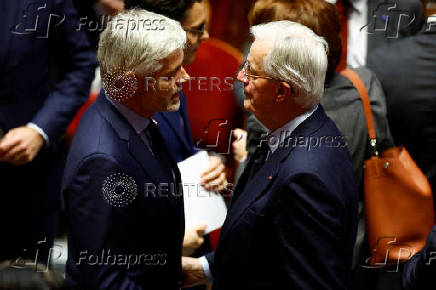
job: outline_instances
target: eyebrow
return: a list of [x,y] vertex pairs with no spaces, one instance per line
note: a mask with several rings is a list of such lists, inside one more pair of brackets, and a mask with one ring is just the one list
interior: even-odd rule
[[196,29],[201,30],[199,29],[206,26],[206,22],[204,20],[202,23],[196,26],[194,26],[190,29]]
[[258,70],[254,69],[253,68],[251,64],[252,63],[248,61],[248,59],[246,60],[247,64],[247,68],[248,68],[250,72],[257,73],[258,73]]

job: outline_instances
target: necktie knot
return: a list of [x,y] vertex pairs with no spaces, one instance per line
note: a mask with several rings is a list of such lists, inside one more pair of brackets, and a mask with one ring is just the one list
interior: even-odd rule
[[157,149],[156,146],[159,146],[160,139],[161,137],[159,132],[158,129],[157,123],[152,119],[151,119],[145,130],[148,140],[149,145],[152,152],[154,153],[158,152],[155,150]]

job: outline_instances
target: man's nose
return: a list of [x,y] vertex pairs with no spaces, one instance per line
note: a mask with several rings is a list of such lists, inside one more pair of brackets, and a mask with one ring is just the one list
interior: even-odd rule
[[247,81],[247,79],[245,77],[245,73],[244,69],[242,69],[238,72],[237,76],[237,80],[241,82],[246,83]]
[[202,41],[209,39],[209,32],[206,30],[204,30],[202,34],[200,40],[201,38],[201,42]]
[[185,67],[181,67],[181,76],[178,80],[178,83],[183,83],[189,80],[190,78],[190,77],[184,68]]

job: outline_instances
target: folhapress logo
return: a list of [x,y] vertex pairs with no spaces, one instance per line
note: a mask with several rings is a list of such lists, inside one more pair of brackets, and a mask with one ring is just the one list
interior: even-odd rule
[[117,207],[125,207],[133,202],[137,195],[137,186],[133,178],[126,174],[122,173],[114,173],[106,178],[103,183],[102,190],[103,196],[106,201],[112,206]]

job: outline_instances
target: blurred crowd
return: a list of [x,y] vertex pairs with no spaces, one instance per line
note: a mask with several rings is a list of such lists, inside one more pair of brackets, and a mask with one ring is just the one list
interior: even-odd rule
[[[1,1],[0,50],[0,289],[178,289],[182,287],[224,289],[411,289],[433,289],[436,264],[426,263],[436,247],[436,234],[431,230],[425,248],[409,261],[396,268],[368,266],[371,251],[365,226],[364,187],[364,162],[374,154],[359,92],[341,72],[347,68],[357,73],[368,92],[377,139],[376,150],[380,152],[398,145],[405,146],[436,192],[436,0],[259,0],[255,1],[205,0],[40,0]],[[181,176],[176,164],[204,151],[208,157],[208,166],[201,169],[201,187],[224,197],[228,212],[223,228],[209,232],[204,222],[185,228],[182,190],[176,186],[167,198],[141,199],[144,184],[181,184]],[[280,147],[291,132],[304,135],[310,126],[324,128],[338,152],[325,151],[322,139],[305,145],[305,153],[291,151],[270,169],[267,160],[286,153]],[[150,263],[165,257],[165,265],[159,268],[140,265],[126,266],[91,263],[83,254],[132,255],[143,250],[151,254]],[[54,240],[68,243],[68,259],[65,270],[55,271],[52,264]],[[288,201],[282,192],[290,192],[300,197]],[[261,148],[276,137],[277,145],[268,144],[266,157]],[[271,185],[260,184],[263,169]],[[246,191],[263,192],[250,200]],[[237,215],[249,215],[239,224]],[[323,138],[308,131],[307,136]],[[318,197],[309,196],[311,191],[319,193]]]

